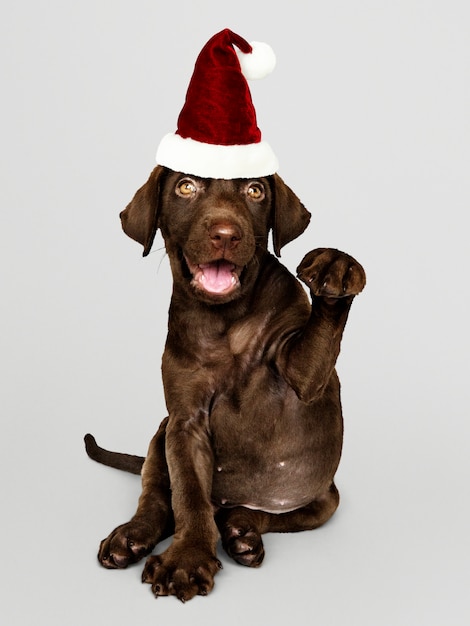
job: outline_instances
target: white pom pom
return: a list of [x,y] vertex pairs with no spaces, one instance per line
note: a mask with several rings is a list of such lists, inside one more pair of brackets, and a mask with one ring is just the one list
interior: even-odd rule
[[253,80],[263,78],[272,72],[276,64],[276,58],[273,50],[268,44],[261,42],[250,42],[252,49],[252,53],[243,53],[237,48],[235,48],[240,64],[242,72],[247,80]]

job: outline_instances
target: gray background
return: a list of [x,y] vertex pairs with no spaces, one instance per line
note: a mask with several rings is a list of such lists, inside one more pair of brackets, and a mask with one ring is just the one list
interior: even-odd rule
[[[8,626],[32,624],[288,624],[296,621],[327,626],[463,625],[469,623],[468,463],[468,228],[470,152],[469,5],[465,0],[311,1],[222,3],[218,0],[37,2],[3,1],[0,15],[1,77],[1,405],[2,555],[0,615]],[[155,150],[163,134],[174,130],[197,54],[207,40],[226,26],[250,40],[268,41],[277,53],[278,65],[272,76],[251,86],[260,128],[280,158],[280,174],[314,213],[309,231],[286,248],[282,259],[292,270],[309,248],[334,246],[354,254],[368,270],[368,289],[354,302],[339,361],[346,427],[344,455],[337,479],[343,502],[332,522],[314,533],[266,536],[267,559],[260,570],[250,571],[223,558],[224,567],[209,598],[197,598],[184,607],[173,598],[153,599],[149,587],[140,585],[141,564],[124,572],[106,571],[95,560],[99,540],[134,512],[140,479],[93,464],[85,455],[81,438],[88,430],[110,448],[142,454],[165,411],[159,377],[171,281],[160,239],[149,258],[142,260],[140,247],[121,233],[118,214],[153,169]]]

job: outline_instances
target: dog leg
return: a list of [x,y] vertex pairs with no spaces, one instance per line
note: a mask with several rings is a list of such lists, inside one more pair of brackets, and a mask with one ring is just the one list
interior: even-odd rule
[[333,482],[328,491],[306,506],[288,513],[274,514],[238,507],[231,509],[220,509],[215,517],[221,536],[223,546],[228,555],[240,564],[251,567],[257,567],[261,565],[265,554],[261,535],[268,532],[298,532],[317,528],[329,520],[336,510],[339,503],[339,492]]
[[353,299],[364,288],[366,280],[365,273],[361,265],[351,256],[338,250],[326,248],[312,251],[307,254],[297,268],[298,276],[309,288],[312,296],[312,305],[310,318],[303,329],[284,345],[277,359],[277,364],[280,371],[302,401],[309,403],[321,397],[331,378],[339,352],[343,333]]
[[216,548],[218,537],[210,496],[213,468],[213,456],[206,425],[206,414],[202,413],[190,419],[179,420],[174,414],[169,422],[166,435],[166,450],[172,486],[172,496],[171,500],[175,518],[175,531],[172,544],[161,554],[148,557],[142,576],[142,581],[151,584],[154,596],[173,595],[184,602],[197,595],[207,595],[213,587],[215,575],[222,565],[216,556]]
[[144,556],[150,553],[157,542],[172,534],[173,530],[173,520],[171,511],[169,478],[165,455],[165,430],[168,419],[165,419],[150,444],[147,456],[142,469],[142,491],[139,501],[137,511],[130,521],[115,528],[106,539],[101,542],[98,555],[98,559],[103,566],[110,569],[123,568],[138,561]]

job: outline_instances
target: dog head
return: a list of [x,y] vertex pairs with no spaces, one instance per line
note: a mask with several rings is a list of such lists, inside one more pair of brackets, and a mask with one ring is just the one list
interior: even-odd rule
[[274,252],[279,256],[282,247],[300,235],[309,223],[310,215],[298,198],[277,174],[255,179],[217,179],[196,177],[157,166],[120,216],[125,233],[144,247],[143,256],[149,255],[157,229],[161,230],[169,257],[175,283],[190,291],[200,299],[210,303],[225,303],[239,296],[248,289],[255,277],[260,255],[267,251],[269,230],[272,231]]

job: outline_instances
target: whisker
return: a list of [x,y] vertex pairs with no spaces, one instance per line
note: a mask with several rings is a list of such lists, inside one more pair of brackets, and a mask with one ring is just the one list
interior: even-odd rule
[[157,273],[159,272],[164,259],[167,257],[168,257],[168,255],[164,247],[159,249],[161,250],[165,250],[164,254],[161,257],[159,263],[157,267]]
[[163,245],[161,246],[156,248],[152,248],[151,252],[150,250],[150,255],[160,251],[165,250],[165,246]]
[[157,266],[157,273],[159,272],[164,259],[169,256],[168,255],[165,245],[162,245],[162,246],[154,248],[150,251],[149,256],[163,251],[164,252],[161,256],[159,262]]

